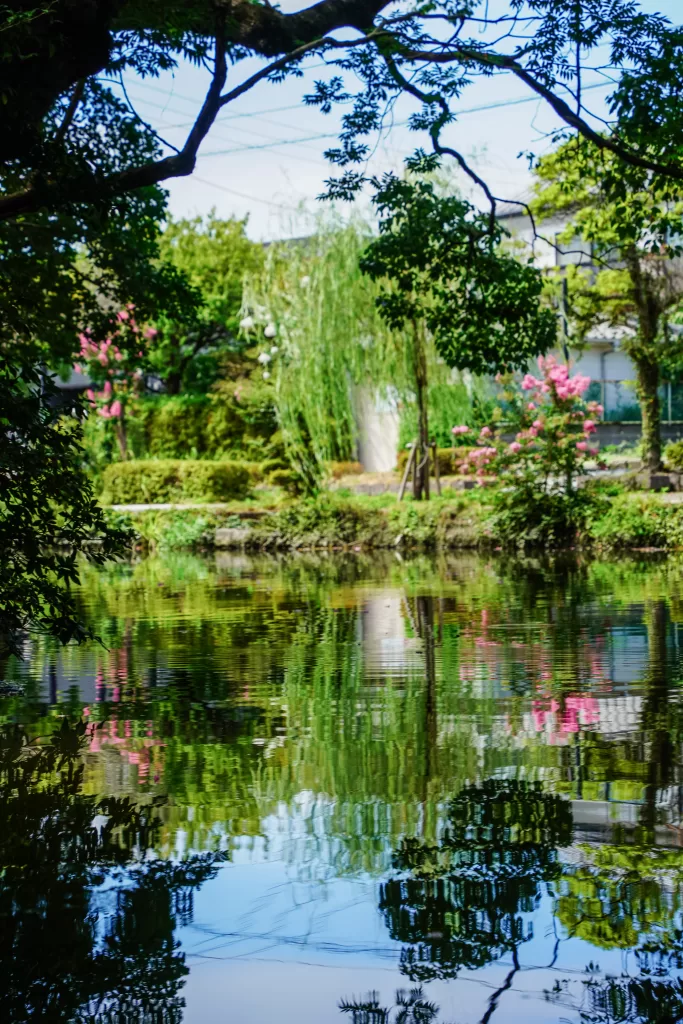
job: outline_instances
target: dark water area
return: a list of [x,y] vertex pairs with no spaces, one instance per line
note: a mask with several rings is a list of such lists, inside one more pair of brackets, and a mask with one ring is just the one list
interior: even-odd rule
[[60,649],[41,639],[28,641],[24,660],[4,663],[0,696],[0,1021],[215,1024],[340,1024],[472,1024],[476,1022],[666,1022],[683,1020],[683,793],[681,774],[683,647],[683,561],[559,562],[346,556],[279,560],[228,556],[207,559],[181,554],[85,572],[79,600],[104,644]]

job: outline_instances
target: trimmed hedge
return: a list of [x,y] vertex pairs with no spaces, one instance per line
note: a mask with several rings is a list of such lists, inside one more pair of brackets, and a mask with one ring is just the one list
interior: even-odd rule
[[198,460],[170,460],[133,460],[111,464],[104,470],[102,501],[106,504],[156,504],[187,501],[198,502],[216,502],[242,499],[248,495],[250,482],[249,467],[237,462]]

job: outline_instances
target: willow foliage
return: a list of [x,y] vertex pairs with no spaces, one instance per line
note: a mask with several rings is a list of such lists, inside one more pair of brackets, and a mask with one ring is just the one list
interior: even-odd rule
[[[263,347],[264,373],[273,376],[278,419],[291,457],[314,479],[321,478],[326,460],[354,458],[357,430],[354,404],[361,388],[371,389],[378,401],[412,406],[414,395],[412,338],[409,332],[390,328],[378,310],[379,285],[359,271],[359,259],[373,237],[369,225],[359,217],[346,224],[330,216],[320,219],[316,234],[300,241],[280,243],[269,248],[263,273],[246,278],[243,311],[256,321],[254,328]],[[466,386],[440,361],[429,344],[430,380],[461,394],[464,405],[469,401]],[[272,339],[263,334],[269,327],[277,332]]]

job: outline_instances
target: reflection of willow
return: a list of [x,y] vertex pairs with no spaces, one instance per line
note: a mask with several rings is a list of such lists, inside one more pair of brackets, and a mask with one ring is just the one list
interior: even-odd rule
[[660,600],[645,606],[649,652],[648,669],[642,684],[644,689],[640,732],[612,743],[596,738],[585,744],[582,769],[587,783],[610,784],[616,779],[638,803],[638,821],[633,829],[615,828],[610,842],[584,849],[582,862],[565,869],[558,891],[556,915],[568,932],[603,948],[645,948],[654,940],[670,943],[683,925],[683,850],[667,848],[680,842],[679,828],[667,829],[667,799],[674,818],[680,821],[680,775],[675,753],[681,736],[679,703],[670,699],[672,670],[667,651],[667,606]]
[[[305,850],[298,847],[290,851],[292,858],[317,872],[321,859],[338,873],[358,870],[385,871],[390,863],[392,847],[403,833],[434,839],[437,827],[437,809],[456,780],[476,773],[478,753],[468,722],[461,713],[459,686],[440,687],[435,660],[435,611],[432,597],[421,597],[410,604],[414,632],[422,641],[422,665],[406,665],[402,673],[366,678],[363,651],[355,633],[340,641],[340,613],[327,608],[329,644],[304,635],[289,651],[283,689],[288,721],[288,740],[282,751],[281,772],[270,776],[270,783],[281,787],[270,794],[286,802],[302,791],[317,794],[306,825]],[[457,644],[441,649],[440,671],[457,680]],[[439,737],[439,724],[452,723],[453,729]],[[293,831],[300,837],[303,831],[297,823]]]
[[174,937],[175,926],[191,920],[193,891],[216,872],[216,857],[205,856],[172,863],[144,856],[158,827],[152,807],[138,809],[126,799],[97,800],[82,793],[83,771],[80,756],[85,726],[71,727],[65,722],[48,744],[29,745],[20,727],[6,728],[0,735],[0,994],[3,1021],[123,1022],[133,1024],[180,1024],[184,1002],[179,994],[187,969]]
[[379,905],[392,937],[403,943],[401,970],[413,980],[454,977],[460,968],[479,968],[510,952],[514,966],[504,986],[491,1000],[491,1013],[501,992],[511,985],[515,971],[519,969],[518,947],[532,937],[531,924],[526,924],[521,915],[535,910],[542,895],[542,884],[559,876],[557,847],[571,842],[572,820],[569,804],[560,797],[543,792],[538,785],[511,780],[489,780],[482,785],[465,787],[450,805],[447,825],[440,843],[432,845],[413,840],[405,840],[393,860],[401,875],[382,884]]

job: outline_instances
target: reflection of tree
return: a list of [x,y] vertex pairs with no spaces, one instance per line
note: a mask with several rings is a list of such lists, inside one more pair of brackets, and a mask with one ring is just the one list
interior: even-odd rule
[[157,827],[154,808],[136,808],[127,798],[99,800],[82,793],[83,768],[79,757],[86,727],[64,725],[49,743],[30,746],[19,726],[0,732],[0,956],[3,966],[0,989],[4,1021],[78,1021],[170,1024],[181,1021],[183,1001],[179,994],[187,970],[173,933],[177,924],[190,919],[193,891],[216,871],[216,857],[208,856],[172,863],[145,857]]
[[614,829],[610,843],[584,848],[581,863],[566,867],[559,885],[556,915],[569,933],[604,949],[647,947],[654,937],[669,944],[680,926],[683,873],[683,852],[658,845],[655,829],[664,821],[660,797],[671,785],[679,782],[675,755],[676,737],[679,730],[676,704],[669,699],[673,672],[667,649],[668,617],[666,604],[659,599],[644,606],[648,633],[648,668],[643,681],[644,690],[640,733],[615,742],[594,738],[584,751],[584,768],[589,781],[627,781],[640,798],[636,828],[627,831],[623,826]]
[[682,967],[683,936],[679,936],[673,947],[653,944],[650,949],[636,954],[638,976],[602,977],[597,971],[586,981],[573,985],[567,981],[557,981],[553,990],[545,994],[548,1001],[559,1007],[575,1010],[584,1024],[675,1024],[683,1019],[683,979],[671,976],[671,972]]
[[364,1000],[341,1000],[339,1006],[341,1011],[350,1015],[353,1024],[434,1024],[440,1007],[425,999],[422,988],[418,987],[408,990],[397,990],[395,998],[394,1016],[390,1007],[384,1007],[380,1004],[378,993],[374,992],[368,993]]
[[406,944],[401,955],[401,969],[413,980],[454,977],[461,967],[479,968],[511,952],[514,972],[518,965],[517,956],[520,944],[532,937],[531,926],[525,924],[520,914],[534,911],[541,896],[541,884],[558,876],[557,846],[571,842],[572,820],[569,804],[558,796],[544,793],[538,785],[512,780],[489,780],[482,785],[466,787],[450,805],[448,826],[437,846],[412,839],[405,840],[393,860],[403,876],[388,881],[381,886],[380,905],[392,937]]

